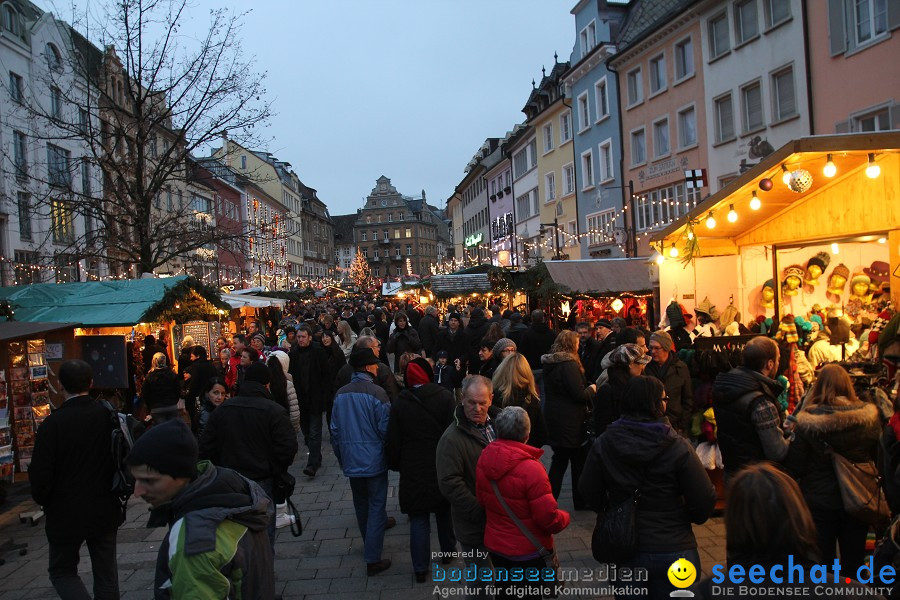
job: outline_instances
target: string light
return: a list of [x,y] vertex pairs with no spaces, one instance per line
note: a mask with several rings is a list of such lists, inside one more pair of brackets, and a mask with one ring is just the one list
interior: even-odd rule
[[732,203],[729,207],[729,211],[727,214],[727,220],[731,223],[735,223],[738,219],[738,215]]
[[755,211],[761,207],[761,202],[757,195],[757,193],[754,189],[752,192],[752,197],[750,203],[750,208]]
[[785,185],[789,185],[791,180],[791,173],[787,168],[785,164],[782,164],[781,167],[783,171],[782,178],[782,180]]
[[878,243],[883,244],[887,243],[887,238],[885,237],[881,237],[878,239]]
[[709,211],[708,218],[707,216],[706,223],[706,227],[709,229],[714,229],[716,225],[716,221],[713,215],[713,211]]
[[868,153],[868,164],[865,170],[866,176],[872,179],[877,178],[880,174],[880,167],[875,161],[874,157],[874,153]]
[[673,243],[669,251],[669,256],[672,258],[676,258],[679,256],[679,252],[675,244],[676,243]]
[[827,156],[827,160],[825,165],[823,169],[823,174],[829,178],[834,177],[837,171],[836,167],[833,161],[833,156],[829,153]]

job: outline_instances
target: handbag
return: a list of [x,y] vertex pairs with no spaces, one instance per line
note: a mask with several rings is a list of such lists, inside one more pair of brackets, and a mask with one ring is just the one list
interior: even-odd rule
[[591,540],[591,549],[593,557],[600,563],[610,563],[629,559],[634,555],[638,547],[636,520],[637,505],[641,495],[641,490],[649,468],[668,446],[662,449],[647,462],[642,470],[639,484],[632,493],[630,498],[610,508],[603,514],[598,516]]
[[[540,557],[544,559],[555,572],[555,582],[542,582],[545,583],[553,583],[557,586],[563,586],[565,582],[561,580],[559,571],[560,567],[559,560],[555,550],[549,550],[542,545],[533,534],[515,514],[508,505],[503,497],[495,480],[490,480],[490,484],[499,502],[504,510],[516,526],[526,538],[538,551]],[[550,597],[556,597],[554,594]]]
[[882,480],[877,467],[873,461],[869,461],[857,463],[850,460],[833,450],[830,445],[826,444],[826,454],[830,455],[840,491],[842,503],[845,511],[855,518],[876,527],[876,531],[881,531],[890,522],[890,511],[882,485]]
[[288,472],[284,471],[273,478],[273,498],[276,504],[286,503],[286,510],[292,517],[290,526],[292,535],[295,537],[302,535],[302,524],[299,512],[293,503],[291,497],[294,492],[296,483],[295,477]]

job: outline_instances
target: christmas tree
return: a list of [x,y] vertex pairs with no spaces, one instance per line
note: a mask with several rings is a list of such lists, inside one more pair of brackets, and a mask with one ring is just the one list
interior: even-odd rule
[[362,291],[367,287],[371,280],[371,274],[367,260],[363,255],[360,249],[357,247],[357,253],[350,266],[349,277],[354,284]]

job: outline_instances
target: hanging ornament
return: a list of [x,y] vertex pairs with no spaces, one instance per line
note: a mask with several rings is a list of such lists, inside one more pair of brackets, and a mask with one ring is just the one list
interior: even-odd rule
[[765,178],[760,180],[759,184],[759,188],[763,191],[770,191],[773,186],[773,181],[769,178]]
[[788,185],[791,190],[797,193],[803,193],[809,190],[813,182],[812,176],[810,172],[804,169],[795,169],[791,174],[790,181]]

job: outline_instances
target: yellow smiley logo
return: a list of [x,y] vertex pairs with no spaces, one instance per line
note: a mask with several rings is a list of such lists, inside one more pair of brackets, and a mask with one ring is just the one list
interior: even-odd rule
[[684,558],[681,558],[672,563],[667,572],[669,581],[674,587],[683,589],[692,585],[696,579],[697,571],[693,564]]

